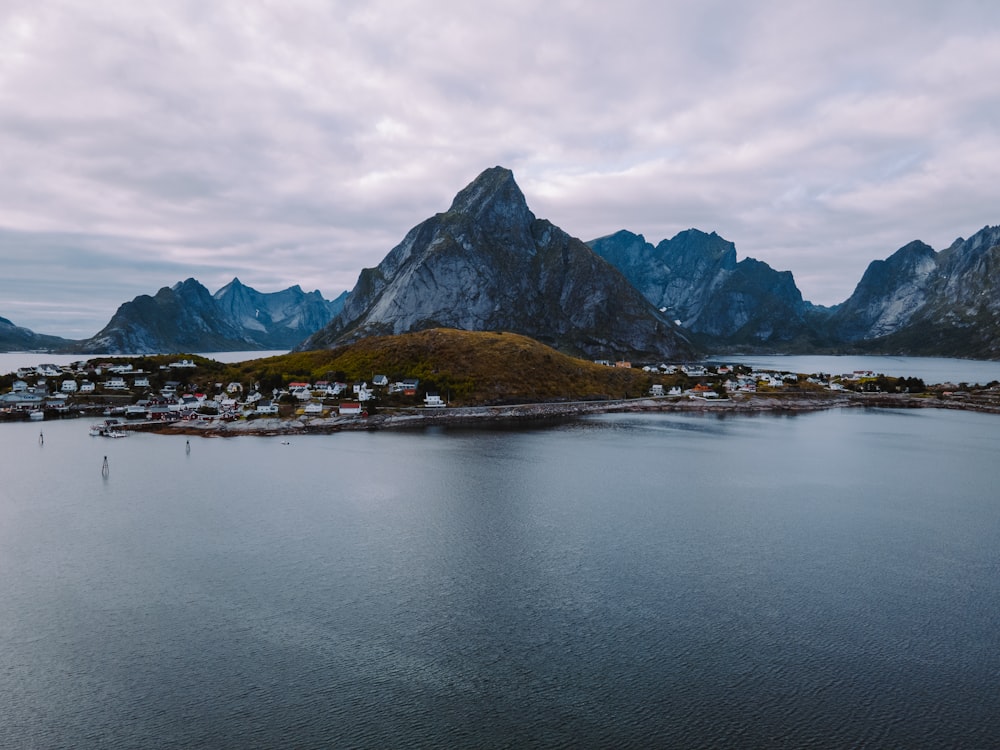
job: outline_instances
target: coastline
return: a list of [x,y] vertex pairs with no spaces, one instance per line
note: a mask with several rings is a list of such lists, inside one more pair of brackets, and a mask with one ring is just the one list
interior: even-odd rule
[[812,393],[779,393],[735,394],[728,399],[710,399],[683,397],[650,397],[622,400],[532,403],[499,406],[451,407],[430,409],[418,407],[384,410],[370,416],[298,416],[287,418],[261,418],[228,422],[206,419],[163,424],[151,423],[124,424],[125,428],[164,434],[181,434],[206,437],[230,437],[243,435],[282,436],[309,434],[329,434],[342,431],[418,429],[431,426],[450,427],[498,427],[569,420],[583,416],[606,413],[675,412],[717,414],[793,414],[839,408],[881,408],[900,409],[941,408],[1000,414],[1000,394],[990,397],[968,395],[940,398],[923,395],[838,392],[816,392]]

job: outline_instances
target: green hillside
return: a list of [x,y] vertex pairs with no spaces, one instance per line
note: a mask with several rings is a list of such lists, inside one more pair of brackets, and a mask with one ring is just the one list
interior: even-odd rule
[[[509,333],[463,331],[451,329],[431,329],[397,336],[371,337],[341,348],[294,353],[229,366],[225,377],[247,384],[257,382],[263,391],[299,380],[314,382],[318,380],[371,381],[375,374],[385,374],[391,382],[405,378],[420,378],[420,392],[436,391],[453,403],[466,405],[634,397],[647,392],[654,381],[651,375],[639,369],[616,368],[570,357],[525,336]],[[669,379],[657,377],[655,382],[670,383]]]

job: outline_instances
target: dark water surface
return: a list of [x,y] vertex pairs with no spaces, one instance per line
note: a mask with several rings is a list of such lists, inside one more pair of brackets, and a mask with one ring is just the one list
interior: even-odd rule
[[1000,733],[1000,417],[967,413],[837,411],[791,417],[607,416],[546,430],[345,434],[293,438],[192,439],[137,434],[121,441],[90,437],[83,422],[0,424],[0,746],[5,748],[614,747],[996,747]]

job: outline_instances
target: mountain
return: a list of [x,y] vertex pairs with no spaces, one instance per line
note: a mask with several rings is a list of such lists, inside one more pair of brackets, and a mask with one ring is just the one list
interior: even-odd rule
[[690,342],[613,267],[583,243],[547,221],[533,216],[510,170],[497,166],[484,172],[457,194],[448,211],[434,216],[414,227],[377,267],[363,270],[342,311],[324,328],[301,344],[298,349],[328,348],[370,336],[394,334],[443,327],[474,331],[508,331],[526,335],[563,352],[590,358],[688,359],[695,355]]
[[290,348],[327,324],[330,320],[343,306],[346,292],[334,301],[325,300],[318,290],[306,294],[298,285],[273,293],[261,293],[235,279],[216,292],[213,298],[228,320],[236,323],[246,331],[257,332],[255,339],[266,349]]
[[631,283],[652,303],[697,336],[698,341],[710,348],[764,345],[771,349],[811,345],[818,335],[815,319],[821,316],[816,307],[803,300],[790,271],[777,272],[765,263],[749,258],[737,262],[735,245],[714,233],[708,234],[696,229],[689,229],[654,246],[642,236],[623,230],[587,243],[595,252],[620,270]]
[[142,353],[255,350],[289,348],[318,329],[338,311],[344,299],[334,302],[324,300],[319,292],[305,293],[297,286],[275,293],[263,294],[234,280],[213,295],[195,279],[190,278],[171,287],[163,287],[153,296],[141,295],[121,305],[107,325],[93,337],[82,342],[76,350],[88,353]]
[[927,281],[937,268],[937,253],[929,246],[919,241],[913,241],[885,260],[872,261],[849,299],[840,305],[831,315],[828,325],[834,340],[849,342],[880,337],[894,332],[905,326],[912,317],[927,301]]
[[17,326],[8,319],[0,317],[0,351],[47,351],[62,350],[76,342],[58,337],[36,333],[27,328]]
[[885,260],[871,263],[851,297],[836,310],[831,318],[833,333],[861,350],[891,354],[1000,359],[1000,226],[986,226],[967,240],[959,238],[946,250],[938,252],[920,242],[910,243]]

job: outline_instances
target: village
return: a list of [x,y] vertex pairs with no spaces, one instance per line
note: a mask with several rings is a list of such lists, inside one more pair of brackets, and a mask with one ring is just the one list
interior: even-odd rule
[[[177,359],[148,370],[118,359],[105,361],[74,362],[63,366],[47,363],[23,367],[0,378],[0,419],[41,419],[68,416],[102,415],[149,422],[171,422],[182,420],[221,421],[251,420],[262,417],[366,417],[377,408],[389,405],[433,409],[449,407],[449,400],[437,392],[424,390],[418,378],[391,380],[385,374],[375,374],[368,380],[348,382],[337,380],[293,380],[268,390],[249,382],[204,382],[206,376],[193,359]],[[743,365],[707,364],[661,364],[643,366],[653,384],[643,398],[666,399],[726,400],[732,395],[797,391],[880,392],[891,384],[884,376],[866,370],[838,375],[803,375],[786,372],[756,370]],[[910,379],[902,381],[907,392],[920,392],[926,389],[922,381]],[[611,367],[632,367],[628,362],[598,362]]]

